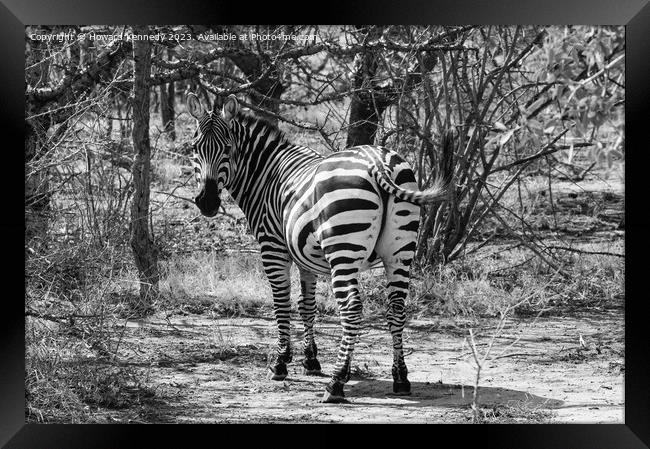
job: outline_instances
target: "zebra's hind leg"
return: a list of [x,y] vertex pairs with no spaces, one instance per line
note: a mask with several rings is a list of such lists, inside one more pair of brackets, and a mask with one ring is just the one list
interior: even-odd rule
[[316,276],[312,273],[307,271],[301,270],[300,275],[301,294],[298,303],[299,312],[303,323],[304,331],[304,358],[302,362],[304,374],[317,376],[322,374],[321,370],[321,366],[317,358],[317,348],[314,337],[314,323],[316,312],[315,292],[316,288]]
[[339,307],[340,317],[343,334],[332,378],[327,386],[321,402],[330,403],[346,402],[343,387],[350,377],[350,369],[353,350],[359,334],[362,321],[362,305],[358,289],[357,270],[348,268],[342,269],[336,269],[332,270],[332,282],[334,294]]
[[409,265],[396,264],[394,266],[386,265],[386,272],[388,279],[388,305],[386,315],[388,326],[392,336],[393,350],[393,363],[392,367],[393,387],[393,392],[400,395],[407,395],[411,394],[411,386],[407,377],[408,371],[404,359],[402,335],[406,319],[405,306],[405,299],[408,293],[409,279]]

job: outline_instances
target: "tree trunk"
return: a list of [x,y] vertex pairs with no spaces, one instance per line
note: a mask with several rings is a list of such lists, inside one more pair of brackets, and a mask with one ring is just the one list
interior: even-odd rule
[[161,117],[164,131],[167,132],[171,140],[175,140],[176,136],[175,133],[175,112],[174,108],[175,104],[175,89],[174,82],[171,82],[166,85],[161,85],[160,88],[161,112]]
[[[358,145],[373,145],[378,127],[379,119],[385,107],[380,109],[373,104],[372,95],[361,93],[362,94],[353,95],[351,99],[349,125],[346,146],[350,147]],[[355,89],[357,88],[356,82]]]
[[285,88],[278,79],[278,75],[274,72],[272,72],[269,79],[259,84],[257,88],[262,95],[260,95],[253,91],[251,91],[250,96],[253,104],[265,111],[268,111],[272,114],[266,114],[263,112],[259,112],[258,114],[273,124],[277,125],[278,121],[277,117],[273,114],[279,114],[279,101]]
[[[366,50],[356,55],[354,62],[355,69],[353,84],[356,93],[351,96],[350,113],[347,140],[347,147],[374,143],[379,121],[383,112],[393,99],[388,99],[377,89],[375,78],[378,66],[377,55],[371,50]],[[379,29],[372,27],[364,35],[364,40],[377,36]],[[359,92],[360,88],[365,90]]]
[[[422,217],[415,258],[416,263],[421,264],[423,259],[433,265],[441,261],[446,261],[450,251],[446,242],[450,237],[452,229],[456,226],[457,210],[453,205],[447,206],[443,203],[432,205],[422,209]],[[450,189],[455,192],[455,186],[453,181],[454,161],[454,153],[456,146],[455,136],[453,130],[447,130],[442,138],[440,157],[434,162],[434,150],[430,142],[426,142],[423,148],[430,157],[432,166],[448,183]],[[447,217],[441,216],[445,208],[447,208]],[[431,236],[433,239],[430,246],[428,241]],[[454,201],[455,193],[453,193],[450,199]]]
[[[249,92],[251,103],[262,110],[256,113],[277,126],[278,120],[276,116],[279,111],[279,101],[286,88],[281,81],[280,73],[274,68],[269,72],[267,76],[256,85],[256,87]],[[264,71],[261,56],[256,54],[249,50],[242,49],[242,51],[229,56],[230,60],[244,73],[249,81],[253,81],[260,77]],[[268,110],[270,114],[263,112]]]
[[[151,45],[149,41],[134,40],[133,44],[134,64],[134,80],[132,98],[132,108],[133,124],[132,137],[135,155],[132,171],[135,190],[131,210],[131,235],[130,242],[139,274],[140,282],[140,302],[137,307],[143,312],[147,313],[152,311],[152,301],[157,297],[159,276],[157,262],[158,252],[149,229],[150,175],[150,159],[151,155],[149,131],[150,107],[150,94],[148,82],[151,70]],[[147,27],[134,27],[134,34],[148,34]]]

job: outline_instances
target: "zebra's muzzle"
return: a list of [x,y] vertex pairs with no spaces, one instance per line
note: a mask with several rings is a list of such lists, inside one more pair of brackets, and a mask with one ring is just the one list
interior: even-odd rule
[[217,187],[216,181],[208,179],[203,188],[199,194],[194,200],[202,215],[209,217],[214,217],[218,213],[221,201],[220,200],[220,193]]

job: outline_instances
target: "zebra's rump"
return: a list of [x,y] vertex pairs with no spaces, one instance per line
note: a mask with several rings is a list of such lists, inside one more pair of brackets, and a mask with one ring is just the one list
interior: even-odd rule
[[385,249],[377,247],[388,224],[390,229],[408,228],[417,232],[417,220],[414,227],[414,216],[417,217],[419,207],[388,194],[379,184],[375,174],[377,167],[397,185],[412,189],[416,187],[414,175],[409,165],[396,153],[385,148],[362,146],[335,153],[315,164],[313,171],[308,172],[300,181],[294,184],[295,190],[284,212],[283,227],[289,252],[297,265],[303,269],[322,274],[329,274],[332,267],[343,264],[360,271],[370,268],[378,263],[378,254],[386,254]]

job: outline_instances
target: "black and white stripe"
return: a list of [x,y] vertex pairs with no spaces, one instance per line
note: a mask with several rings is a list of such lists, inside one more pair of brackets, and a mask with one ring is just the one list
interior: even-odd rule
[[324,157],[308,148],[291,144],[278,129],[262,120],[238,113],[237,100],[231,96],[225,103],[222,113],[199,111],[187,103],[199,123],[195,147],[201,190],[196,203],[206,215],[211,215],[221,189],[226,188],[245,214],[251,229],[260,243],[263,266],[272,288],[274,309],[278,330],[277,358],[272,369],[275,380],[286,377],[286,365],[292,358],[290,335],[290,264],[298,265],[301,281],[301,292],[298,308],[305,329],[303,365],[311,372],[319,370],[313,327],[316,308],[314,296],[317,275],[331,275],[333,292],[339,307],[343,334],[332,378],[325,394],[325,400],[337,400],[343,397],[342,385],[349,379],[351,356],[362,325],[362,304],[360,299],[358,277],[360,272],[380,263],[385,267],[388,293],[387,321],[393,340],[395,391],[408,392],[407,371],[403,356],[402,333],[406,319],[404,304],[409,284],[409,270],[414,254],[419,221],[419,205],[444,200],[447,192],[440,178],[429,191],[419,191],[410,165],[395,152],[379,146],[358,146]]

